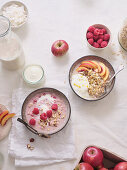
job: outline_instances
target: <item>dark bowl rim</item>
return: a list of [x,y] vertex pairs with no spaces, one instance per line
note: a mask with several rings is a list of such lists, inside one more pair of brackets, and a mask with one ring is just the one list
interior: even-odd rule
[[71,82],[70,78],[71,80],[71,74],[70,76],[71,72],[71,71],[76,62],[81,59],[85,57],[92,57],[92,56],[103,59],[104,60],[106,60],[106,61],[111,67],[115,74],[115,71],[113,67],[107,60],[99,56],[93,55],[88,55],[84,56],[76,60],[72,65],[69,70],[69,74],[68,79],[69,77],[69,83],[73,92],[79,97],[83,100],[91,102],[96,101],[98,101],[104,98],[109,94],[110,94],[110,93],[112,90],[114,86],[115,82],[115,76],[112,81],[113,85],[109,92],[107,93],[105,93],[107,94],[99,98],[91,100],[90,99],[86,99],[82,97],[78,94],[76,93],[72,86]]
[[[54,88],[46,87],[42,88],[40,88],[33,91],[28,95],[27,96],[24,101],[22,105],[21,112],[22,119],[27,123],[23,118],[23,108],[26,101],[30,95],[42,89],[49,89],[57,91],[57,92],[62,94],[65,98],[68,104],[69,108],[69,115],[67,120],[65,124],[62,128],[57,131],[53,133],[47,135],[53,135],[59,132],[65,128],[69,121],[71,116],[71,106],[69,100],[64,93]],[[26,126],[33,134],[35,132],[32,131]],[[39,134],[43,134],[41,133],[39,132]]]

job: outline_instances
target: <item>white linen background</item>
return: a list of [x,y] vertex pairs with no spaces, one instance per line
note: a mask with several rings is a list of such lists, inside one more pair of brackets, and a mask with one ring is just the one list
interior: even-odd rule
[[[117,66],[121,63],[127,64],[126,56],[113,54],[114,52],[118,52],[120,49],[117,38],[121,23],[127,15],[126,11],[127,1],[125,0],[120,1],[118,0],[97,0],[99,1],[91,0],[66,0],[62,1],[56,0],[38,0],[28,1],[24,0],[23,2],[27,5],[29,12],[28,24],[20,29],[15,31],[18,34],[22,41],[26,58],[26,64],[35,63],[41,64],[44,68],[46,76],[46,81],[50,80],[54,80],[61,76],[60,81],[66,81],[65,84],[69,89],[69,97],[72,109],[72,118],[76,135],[76,146],[78,155],[77,159],[80,157],[81,153],[86,146],[94,144],[108,149],[127,159],[127,137],[126,133],[127,129],[127,113],[126,115],[127,109],[127,70],[125,70],[118,75],[114,89],[105,99],[97,102],[87,102],[80,99],[73,93],[68,84],[68,71],[72,63],[78,58],[88,54],[96,54],[105,58],[117,69]],[[101,23],[106,25],[110,28],[113,35],[113,42],[112,47],[104,51],[98,52],[91,51],[86,45],[85,38],[85,31],[93,23]],[[10,72],[1,67],[0,68],[0,87],[1,91],[0,96],[0,102],[4,104],[6,103],[6,99],[11,98],[11,94],[13,89],[24,86],[21,82],[20,74],[18,71]],[[53,56],[50,51],[50,48],[53,42],[58,39],[63,39],[67,41],[70,47],[68,54],[60,59]],[[3,170],[22,170],[22,168],[14,168],[14,162],[7,155],[7,148],[8,138],[0,142],[0,151],[5,155],[5,162]],[[69,162],[65,163],[44,167],[40,166],[36,167],[24,168],[26,170],[45,170],[49,169],[64,170],[72,170],[76,162]],[[7,1],[5,0],[1,0],[0,5]]]

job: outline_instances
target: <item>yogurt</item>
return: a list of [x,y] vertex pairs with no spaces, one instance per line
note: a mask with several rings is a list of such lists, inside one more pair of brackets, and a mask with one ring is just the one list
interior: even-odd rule
[[23,77],[25,81],[26,82],[30,84],[35,84],[39,83],[40,79],[41,81],[44,75],[44,72],[41,66],[39,65],[29,65],[24,69],[23,73]]
[[72,75],[72,79],[71,83],[74,90],[79,96],[83,98],[88,99],[90,98],[90,96],[88,92],[89,83],[87,77],[78,73],[79,74],[74,74]]

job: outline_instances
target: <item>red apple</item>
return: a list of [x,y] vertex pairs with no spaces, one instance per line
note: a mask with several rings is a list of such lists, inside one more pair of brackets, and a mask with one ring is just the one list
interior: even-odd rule
[[90,164],[86,163],[81,163],[74,169],[77,170],[94,170],[92,166]]
[[98,167],[102,165],[103,161],[103,154],[101,150],[99,148],[95,147],[90,147],[86,149],[83,154],[83,161],[87,163],[91,164],[91,166],[96,167]]
[[121,162],[117,164],[114,168],[114,170],[127,170],[127,162]]
[[54,42],[51,48],[51,50],[53,54],[53,55],[58,56],[62,56],[63,55],[68,51],[69,47],[66,41],[62,40],[58,40]]

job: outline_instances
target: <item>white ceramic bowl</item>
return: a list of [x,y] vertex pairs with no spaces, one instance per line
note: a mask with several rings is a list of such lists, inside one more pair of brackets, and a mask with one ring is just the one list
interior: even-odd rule
[[[107,32],[110,35],[110,39],[109,39],[108,45],[105,47],[104,48],[95,48],[95,47],[93,47],[92,45],[89,44],[88,40],[87,40],[87,37],[86,37],[87,44],[89,48],[92,50],[95,50],[95,51],[101,51],[107,48],[107,47],[109,47],[110,44],[111,44],[111,39],[112,39],[112,36],[111,36],[111,31],[109,30],[109,28],[107,28],[105,25],[102,25],[102,24],[95,24],[90,26],[96,27],[95,28],[101,28],[101,29],[103,28],[106,29]],[[87,31],[86,31],[86,34],[87,34]],[[88,29],[87,29],[88,30]]]
[[11,25],[11,28],[16,29],[14,28],[18,28],[22,26],[27,22],[28,18],[28,9],[27,8],[22,2],[18,1],[10,1],[6,3],[2,6],[1,10],[1,14],[3,14],[3,10],[7,7],[13,4],[15,4],[19,6],[23,6],[26,13],[26,20],[22,23],[17,26],[15,26]]

